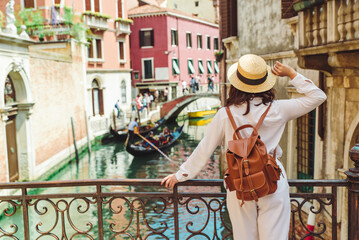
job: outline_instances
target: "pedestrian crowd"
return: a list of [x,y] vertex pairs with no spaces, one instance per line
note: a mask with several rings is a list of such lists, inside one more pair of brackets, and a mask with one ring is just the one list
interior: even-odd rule
[[[197,77],[191,76],[190,75],[189,87],[186,80],[182,80],[181,82],[182,86],[182,92],[184,96],[187,93],[195,93],[199,91],[199,87],[201,82],[201,78],[200,75],[195,76]],[[214,90],[214,76],[207,75],[207,82],[208,86],[207,88],[207,92],[211,91],[212,93]]]

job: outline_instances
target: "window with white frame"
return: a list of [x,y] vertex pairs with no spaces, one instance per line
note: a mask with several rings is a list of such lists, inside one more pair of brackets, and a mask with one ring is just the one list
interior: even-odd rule
[[192,59],[188,59],[188,74],[194,74],[195,72],[194,65],[193,64],[193,60]]
[[91,60],[103,60],[102,45],[102,39],[91,39],[89,40],[88,51],[88,59]]
[[191,34],[192,33],[188,32],[186,34],[186,46],[189,48],[193,47],[192,46],[192,41]]
[[120,39],[119,41],[118,39],[119,53],[119,62],[122,63],[126,62],[125,49],[125,41],[124,39]]
[[36,8],[36,1],[34,0],[24,0],[22,1],[23,5],[23,8]]
[[178,31],[174,29],[172,29],[171,32],[171,45],[173,46],[177,46],[178,44]]
[[101,0],[85,0],[85,11],[97,12],[101,12],[101,5],[100,7]]
[[141,29],[139,35],[140,33],[140,47],[150,47],[154,46],[154,33],[153,29]]
[[214,39],[214,45],[213,46],[214,50],[218,50],[219,49],[218,42],[218,38],[216,37],[212,38]]
[[198,49],[202,49],[202,35],[198,34],[197,37],[197,47]]
[[123,10],[124,12],[123,4],[123,0],[117,0],[117,17],[120,18],[124,18],[124,14]]
[[211,49],[211,47],[210,36],[208,36],[206,37],[207,41],[207,50]]
[[153,58],[149,58],[145,59],[142,59],[142,71],[143,79],[152,79],[154,78],[153,63]]
[[127,99],[125,98],[127,98],[126,91],[126,83],[124,79],[121,83],[121,99],[122,103],[126,103]]

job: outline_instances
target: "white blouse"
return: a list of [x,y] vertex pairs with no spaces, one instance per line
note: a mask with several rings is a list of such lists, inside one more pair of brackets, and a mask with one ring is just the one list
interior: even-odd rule
[[[296,77],[289,82],[296,88],[299,93],[306,95],[297,99],[277,100],[273,101],[272,105],[258,132],[267,149],[268,153],[272,153],[279,143],[287,122],[291,120],[299,117],[313,110],[326,100],[326,94],[321,90],[310,80],[298,73]],[[204,167],[215,149],[221,144],[224,136],[226,143],[233,138],[233,134],[234,130],[227,115],[225,108],[221,108],[214,117],[208,127],[205,135],[196,148],[186,161],[181,165],[179,170],[176,174],[176,178],[180,182],[194,178]],[[260,117],[269,105],[260,104],[259,106],[254,106],[261,102],[261,98],[255,98],[250,103],[250,111],[247,115],[243,115],[246,110],[246,103],[239,106],[230,106],[231,112],[236,123],[237,127],[246,124],[256,125]],[[240,132],[243,137],[249,137],[252,131],[252,128],[246,128]],[[277,149],[277,157],[282,156],[282,151],[279,146]]]

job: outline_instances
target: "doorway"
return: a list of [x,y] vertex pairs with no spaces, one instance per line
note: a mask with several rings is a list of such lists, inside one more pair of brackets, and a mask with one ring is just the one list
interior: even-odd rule
[[16,128],[16,112],[12,110],[12,115],[11,115],[6,123],[6,132],[7,150],[8,160],[9,180],[11,182],[15,182],[13,181],[19,180],[19,169],[18,158],[17,149]]

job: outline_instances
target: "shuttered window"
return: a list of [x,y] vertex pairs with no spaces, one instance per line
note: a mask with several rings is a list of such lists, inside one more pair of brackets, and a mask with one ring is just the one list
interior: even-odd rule
[[195,70],[193,64],[193,60],[192,59],[188,59],[188,74],[194,74],[195,72]]
[[[298,179],[314,179],[314,173],[315,139],[315,109],[309,113],[297,119],[297,174]],[[299,190],[303,192],[310,192],[314,191],[312,187],[300,187]]]
[[122,0],[118,0],[117,2],[118,14],[118,18],[123,18],[123,17],[122,10],[123,12],[122,4]]
[[100,0],[85,0],[85,7],[86,11],[96,12],[100,12],[101,7],[100,6]]
[[25,0],[24,3],[24,8],[35,8],[35,0]]
[[143,59],[143,78],[146,79],[152,79],[154,78],[153,73],[153,60],[151,59]]
[[102,57],[102,41],[100,39],[96,39],[96,46],[97,54],[97,58],[101,59]]
[[197,47],[198,49],[202,49],[202,35],[197,35]]
[[178,44],[178,31],[173,29],[171,31],[171,45],[173,46],[177,46]]
[[93,0],[94,2],[94,11],[96,12],[100,12],[100,0]]
[[186,35],[186,46],[189,48],[193,47],[192,46],[192,42],[191,33],[187,32]]
[[220,27],[221,31],[221,39],[222,39],[233,36],[237,36],[237,9],[238,11],[237,5],[237,1],[229,0],[221,0],[219,10],[220,8],[221,23]]
[[214,50],[218,50],[219,49],[218,44],[218,38],[214,37],[213,40],[214,38],[214,47],[213,45]]
[[178,59],[172,59],[172,74],[175,75],[179,74],[180,72],[179,66],[179,62]]
[[293,8],[294,0],[282,0],[281,2],[282,18],[284,19],[293,17],[297,15],[297,12],[293,10],[295,9]]
[[91,0],[86,0],[85,3],[85,7],[86,11],[92,11],[91,4]]
[[124,62],[126,60],[125,57],[125,50],[124,46],[125,48],[124,40],[120,40],[122,41],[119,41],[119,58],[120,62]]
[[154,46],[154,31],[152,30],[140,30],[140,47],[145,47]]
[[202,60],[198,60],[198,63],[199,73],[202,74],[204,73],[203,61]]

